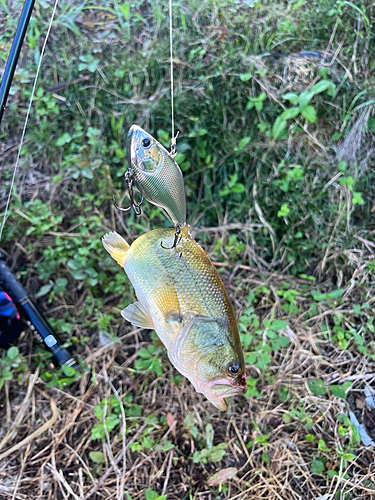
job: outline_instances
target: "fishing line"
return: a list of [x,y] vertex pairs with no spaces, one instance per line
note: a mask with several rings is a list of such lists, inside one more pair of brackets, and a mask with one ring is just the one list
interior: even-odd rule
[[173,42],[172,19],[172,0],[169,0],[169,19],[170,41],[170,62],[171,84],[171,115],[172,129],[171,146],[171,150],[170,155],[174,158],[177,154],[176,143],[179,133],[178,131],[175,137],[174,124],[174,88],[173,65]]
[[22,147],[30,112],[38,78],[46,46],[52,26],[53,21],[59,0],[55,0],[55,2],[51,18],[47,32],[46,37],[43,44],[34,82],[31,94],[27,112],[22,134],[19,147],[10,187],[5,209],[4,215],[0,231],[0,242],[1,240],[3,231],[9,206],[17,171],[21,153],[21,149]]

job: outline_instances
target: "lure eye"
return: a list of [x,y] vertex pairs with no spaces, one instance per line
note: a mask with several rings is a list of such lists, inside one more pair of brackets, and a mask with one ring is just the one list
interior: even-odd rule
[[149,148],[151,146],[151,142],[149,138],[144,138],[142,141],[142,146],[145,148]]
[[227,369],[230,376],[235,376],[239,374],[240,372],[240,368],[239,363],[235,362],[229,364]]

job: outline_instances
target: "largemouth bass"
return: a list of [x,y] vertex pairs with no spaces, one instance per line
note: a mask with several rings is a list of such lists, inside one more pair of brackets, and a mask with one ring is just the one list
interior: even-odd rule
[[121,236],[113,231],[102,238],[103,246],[125,271],[134,287],[138,300],[122,311],[122,316],[137,327],[155,330],[167,350],[169,358],[174,367],[192,383],[198,393],[202,393],[220,410],[227,410],[225,398],[233,395],[242,394],[246,391],[246,376],[244,359],[233,309],[223,284],[214,266],[201,247],[190,235],[187,226],[181,229],[180,239],[176,248],[166,249],[161,247],[162,242],[171,243],[174,239],[174,229],[157,229],[142,235],[129,246]]
[[133,125],[128,132],[129,171],[139,192],[146,199],[151,203],[165,209],[172,221],[174,225],[182,227],[186,224],[186,203],[183,178],[180,168],[164,146],[139,126]]

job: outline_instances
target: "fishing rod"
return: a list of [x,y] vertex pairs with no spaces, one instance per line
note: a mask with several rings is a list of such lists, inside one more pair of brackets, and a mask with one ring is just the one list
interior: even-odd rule
[[2,120],[2,119],[9,93],[9,92],[18,60],[30,19],[35,2],[35,0],[25,0],[24,6],[20,18],[16,33],[13,42],[4,73],[0,88],[0,125]]
[[[26,291],[23,287],[16,279],[2,258],[0,258],[0,287],[12,300],[30,328],[39,338],[50,351],[53,354],[55,362],[60,366],[69,366],[75,369],[79,368],[67,349],[63,347],[62,342],[49,324],[30,299]],[[0,346],[8,343],[20,333],[14,325],[15,335],[13,336],[7,328],[0,332]],[[8,304],[8,311],[11,305],[12,304]]]
[[[69,351],[63,347],[62,343],[58,336],[30,299],[26,291],[13,274],[0,255],[0,286],[2,290],[0,298],[0,347],[5,347],[21,333],[23,326],[19,312],[33,332],[44,344],[53,355],[55,363],[61,366],[66,365],[78,370],[78,366]],[[36,0],[25,0],[24,5],[6,65],[0,87],[0,126],[2,120],[15,71],[34,5]]]

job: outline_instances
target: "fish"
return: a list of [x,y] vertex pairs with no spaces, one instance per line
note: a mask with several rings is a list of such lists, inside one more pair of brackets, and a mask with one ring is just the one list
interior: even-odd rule
[[143,197],[153,204],[165,210],[175,226],[183,227],[186,223],[186,202],[183,177],[180,168],[165,147],[147,132],[137,125],[132,125],[128,134],[128,160],[130,173],[136,187]]
[[227,411],[227,397],[246,393],[246,379],[245,364],[234,311],[231,303],[218,272],[202,248],[191,236],[188,225],[181,229],[179,241],[175,248],[167,249],[161,247],[161,242],[171,243],[174,239],[174,228],[159,228],[141,235],[130,245],[116,232],[107,233],[102,239],[104,247],[112,257],[125,271],[134,288],[138,300],[130,305],[121,312],[122,316],[134,326],[154,330],[166,348],[170,362],[184,376],[192,383],[196,391],[203,394],[218,410]]

